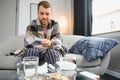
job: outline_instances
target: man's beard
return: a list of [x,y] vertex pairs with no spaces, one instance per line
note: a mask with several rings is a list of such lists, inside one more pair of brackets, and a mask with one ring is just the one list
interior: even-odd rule
[[41,19],[40,21],[41,25],[46,26],[48,25],[49,21],[48,19]]

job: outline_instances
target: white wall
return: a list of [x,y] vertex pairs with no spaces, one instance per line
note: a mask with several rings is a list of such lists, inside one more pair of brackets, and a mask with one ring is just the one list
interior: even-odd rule
[[[73,29],[72,16],[72,2],[71,1],[73,0],[46,0],[49,1],[52,5],[52,18],[56,20],[57,21],[59,21],[59,19],[61,16],[65,16],[67,21],[66,27],[64,28],[65,30],[66,31],[62,33],[67,34],[72,34],[73,33]],[[18,25],[18,34],[24,34],[25,32],[25,30],[27,26],[30,22],[30,3],[35,3],[35,4],[40,2],[41,1],[43,0],[19,0],[19,10]]]
[[0,0],[0,41],[3,40],[9,36],[17,34],[16,33],[16,0]]

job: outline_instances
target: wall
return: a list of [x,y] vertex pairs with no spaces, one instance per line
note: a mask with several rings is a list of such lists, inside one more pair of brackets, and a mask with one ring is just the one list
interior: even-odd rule
[[[73,28],[73,24],[72,21],[73,23],[72,19],[73,15],[72,17],[72,7],[73,3],[72,5],[72,0],[46,0],[49,1],[52,5],[52,19],[56,19],[54,20],[59,21],[60,17],[64,16],[66,19],[66,23],[67,21],[66,27],[63,27],[64,30],[62,30],[64,34],[72,34],[73,32],[72,33]],[[24,34],[25,32],[25,30],[27,26],[30,22],[30,20],[31,14],[30,16],[31,12],[31,6],[29,5],[34,4],[38,4],[38,2],[42,1],[40,0],[19,0],[19,14],[18,23],[19,21],[18,28],[18,34]],[[36,16],[35,12],[34,13]],[[37,16],[36,17],[37,19]]]
[[5,39],[6,38],[11,35],[15,35],[16,33],[16,0],[0,0],[0,41]]

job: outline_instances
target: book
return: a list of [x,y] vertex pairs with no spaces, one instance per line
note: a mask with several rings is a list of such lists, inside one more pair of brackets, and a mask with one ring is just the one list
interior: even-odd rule
[[87,71],[84,71],[80,72],[80,75],[82,75],[91,79],[92,80],[100,80],[100,76],[89,72]]

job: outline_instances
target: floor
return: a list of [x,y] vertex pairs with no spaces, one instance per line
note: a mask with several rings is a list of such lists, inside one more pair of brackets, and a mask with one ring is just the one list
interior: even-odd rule
[[[101,80],[120,80],[120,79],[117,78],[107,74],[105,74],[101,76],[100,79]],[[82,75],[81,77],[77,77],[77,79],[75,80],[92,80],[90,79],[85,78],[83,77],[82,79]]]
[[102,75],[100,80],[120,80],[120,79],[117,78],[107,74],[103,74],[105,75]]

